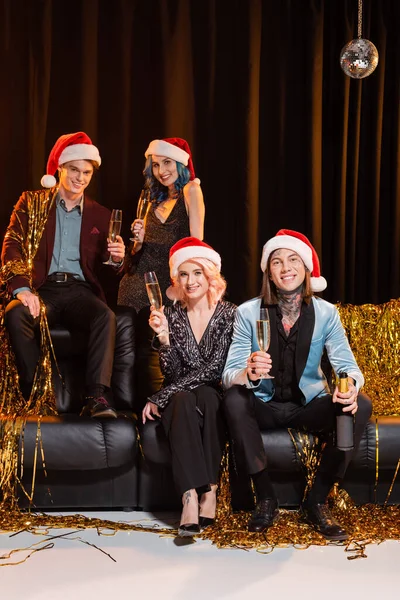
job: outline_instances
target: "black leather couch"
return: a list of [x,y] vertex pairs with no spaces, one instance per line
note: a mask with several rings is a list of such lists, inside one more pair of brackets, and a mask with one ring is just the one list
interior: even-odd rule
[[[148,511],[159,510],[180,510],[181,503],[172,481],[169,448],[160,422],[149,422],[144,426],[133,418],[133,412],[139,414],[147,394],[154,390],[157,371],[151,363],[148,367],[148,331],[143,321],[136,327],[136,316],[130,309],[120,307],[116,310],[118,327],[112,390],[115,404],[119,415],[117,420],[99,420],[79,417],[83,380],[85,340],[62,329],[52,331],[58,361],[66,386],[62,388],[58,376],[54,374],[59,416],[43,418],[41,428],[47,477],[39,461],[35,487],[34,504],[42,510],[93,508],[140,508]],[[358,453],[347,471],[344,487],[357,503],[376,502],[383,504],[387,497],[400,455],[400,417],[372,418],[365,432]],[[296,506],[301,502],[305,481],[302,465],[287,429],[262,433],[269,460],[270,472],[282,506]],[[37,430],[36,423],[31,420],[27,425],[24,438],[25,454],[23,483],[29,489],[32,478],[33,454]],[[251,508],[253,500],[249,486],[231,471],[232,501],[234,508]],[[400,476],[394,484],[389,500],[389,504],[400,503]],[[379,450],[378,481],[376,477],[376,456],[377,446]],[[21,491],[21,503],[26,506],[27,500]],[[375,437],[378,430],[378,445]]]

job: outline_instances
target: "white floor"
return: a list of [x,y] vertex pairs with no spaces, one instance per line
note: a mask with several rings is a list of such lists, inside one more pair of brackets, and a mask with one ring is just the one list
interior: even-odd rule
[[[25,548],[46,540],[46,536],[23,533],[12,537],[7,533],[0,534],[0,596],[3,600],[116,600],[128,598],[170,600],[224,599],[231,600],[255,599],[278,600],[293,600],[297,598],[334,600],[392,600],[400,598],[400,543],[392,541],[376,545],[368,545],[366,551],[367,557],[349,561],[343,547],[313,547],[303,550],[280,548],[267,555],[238,549],[220,550],[207,541],[178,540],[144,532],[119,532],[113,537],[99,536],[96,531],[87,529],[61,539],[54,540],[54,547],[33,554],[22,564],[10,566],[26,557],[33,549],[17,552],[6,558],[11,550]],[[103,513],[84,513],[88,516],[118,521],[140,522],[147,525],[154,516],[146,513],[107,512]],[[179,515],[158,515],[162,526],[177,519]],[[50,535],[65,534],[68,530],[51,530]],[[96,545],[102,551],[81,541]]]

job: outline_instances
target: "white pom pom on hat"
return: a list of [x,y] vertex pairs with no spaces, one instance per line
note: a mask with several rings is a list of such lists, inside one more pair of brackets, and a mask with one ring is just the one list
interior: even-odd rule
[[57,182],[54,176],[59,166],[67,162],[75,160],[94,160],[100,167],[101,163],[101,159],[98,148],[94,146],[90,138],[83,132],[77,132],[75,133],[67,134],[60,136],[54,145],[49,155],[47,163],[46,173],[41,180],[41,185],[46,188],[50,188],[55,186]]
[[46,188],[50,188],[55,186],[57,182],[56,178],[52,175],[43,175],[41,179],[41,183],[42,187]]
[[264,273],[266,269],[269,257],[275,250],[283,248],[295,251],[300,256],[311,275],[310,282],[312,291],[316,292],[320,292],[327,288],[327,284],[326,279],[321,276],[319,259],[317,253],[311,243],[306,236],[296,231],[286,229],[282,229],[277,232],[276,236],[267,241],[263,248],[261,263],[261,268]]

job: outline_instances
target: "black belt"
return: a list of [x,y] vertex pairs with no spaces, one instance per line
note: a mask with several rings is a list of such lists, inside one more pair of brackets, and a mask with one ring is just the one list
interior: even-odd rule
[[77,277],[70,273],[60,272],[57,272],[53,273],[47,277],[47,281],[49,281],[59,283],[63,283],[75,281],[78,281]]

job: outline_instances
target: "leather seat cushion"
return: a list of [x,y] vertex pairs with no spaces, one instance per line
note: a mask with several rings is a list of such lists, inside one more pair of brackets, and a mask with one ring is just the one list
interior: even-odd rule
[[[42,417],[40,424],[41,437],[46,470],[99,470],[120,467],[134,462],[137,451],[137,439],[135,423],[131,415],[120,414],[117,419],[90,419],[68,414],[54,417]],[[37,431],[37,419],[32,417],[28,419],[21,439],[24,455],[24,468],[29,469],[33,468]],[[37,469],[43,469],[40,447],[38,448]]]

